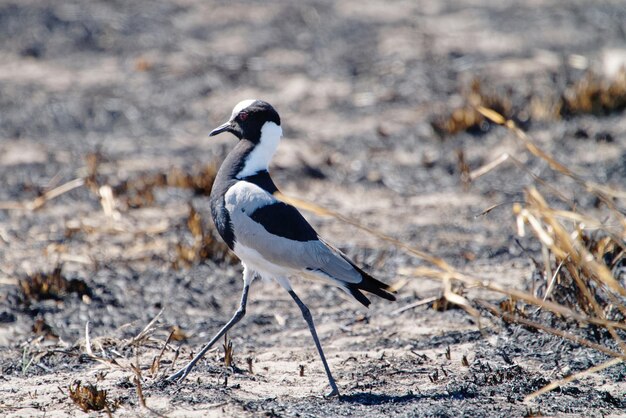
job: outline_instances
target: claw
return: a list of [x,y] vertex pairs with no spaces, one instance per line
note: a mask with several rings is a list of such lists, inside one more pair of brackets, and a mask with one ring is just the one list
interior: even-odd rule
[[175,373],[169,376],[165,379],[167,382],[174,383],[181,383],[187,376],[189,372],[190,371],[186,369],[188,368],[184,368],[179,370]]

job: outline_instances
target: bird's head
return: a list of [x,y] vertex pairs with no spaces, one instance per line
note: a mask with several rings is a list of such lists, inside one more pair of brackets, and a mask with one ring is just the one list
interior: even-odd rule
[[279,131],[279,138],[282,133],[280,126],[280,117],[274,108],[267,102],[255,99],[240,101],[233,109],[230,119],[225,123],[219,126],[209,133],[209,136],[214,136],[223,132],[230,132],[240,139],[246,139],[256,144],[260,143],[265,133],[274,135]]

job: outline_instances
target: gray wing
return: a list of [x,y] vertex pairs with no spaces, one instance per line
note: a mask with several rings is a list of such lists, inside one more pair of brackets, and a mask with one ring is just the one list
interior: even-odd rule
[[309,249],[314,253],[310,259],[313,260],[306,268],[306,270],[327,276],[331,279],[343,281],[341,282],[356,284],[362,281],[362,276],[347,259],[343,254],[322,240],[318,238],[314,245]]
[[246,265],[279,278],[285,276],[300,274],[313,278],[321,279],[338,286],[365,306],[369,306],[370,300],[360,291],[366,291],[391,301],[396,300],[389,286],[371,276],[354,264],[340,252],[320,239],[315,232],[295,208],[280,202],[265,190],[249,182],[240,182],[229,189],[225,196],[225,204],[230,216],[235,238],[234,251]]
[[226,207],[229,212],[234,231],[236,244],[255,251],[267,262],[295,271],[315,275],[323,279],[355,284],[362,282],[362,276],[342,254],[319,239],[314,230],[294,207],[281,202],[261,188],[251,183],[240,182],[228,191],[225,196]]

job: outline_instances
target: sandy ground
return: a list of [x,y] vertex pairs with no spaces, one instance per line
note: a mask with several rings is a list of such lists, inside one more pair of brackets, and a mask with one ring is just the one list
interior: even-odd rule
[[[573,184],[550,171],[546,164],[529,157],[511,134],[501,129],[439,137],[431,123],[460,106],[473,78],[509,99],[518,117],[538,98],[548,101],[590,69],[609,78],[625,59],[626,5],[621,1],[534,1],[529,3],[466,1],[381,1],[231,2],[188,0],[137,2],[98,1],[0,1],[0,185],[0,330],[0,411],[3,416],[84,416],[69,396],[69,386],[78,381],[105,389],[114,416],[484,416],[623,416],[626,405],[626,369],[622,364],[524,404],[523,397],[553,380],[607,360],[599,353],[532,330],[487,317],[481,327],[463,309],[434,310],[431,303],[397,313],[412,302],[441,296],[441,283],[400,274],[408,267],[426,264],[388,243],[333,218],[305,213],[318,232],[383,281],[403,284],[394,303],[376,299],[366,310],[337,290],[316,283],[296,282],[294,287],[313,312],[325,350],[343,396],[337,399],[323,399],[328,383],[303,320],[288,295],[272,282],[254,282],[246,318],[229,335],[234,348],[234,367],[225,367],[222,345],[207,355],[183,384],[164,386],[159,378],[191,357],[235,312],[241,289],[241,268],[213,246],[205,260],[185,262],[176,248],[193,246],[194,238],[187,224],[190,203],[211,230],[206,195],[172,184],[151,188],[152,199],[139,205],[128,204],[133,190],[119,186],[156,173],[198,173],[207,164],[218,164],[235,142],[227,136],[209,140],[205,133],[225,119],[236,102],[255,96],[271,102],[282,116],[285,134],[271,171],[282,192],[316,203],[443,259],[461,270],[512,288],[531,289],[539,246],[530,238],[517,238],[511,203],[523,199],[523,191],[534,179],[508,162],[466,187],[461,180],[459,150],[472,170],[509,152],[576,202],[586,212],[602,217],[602,210]],[[621,114],[520,121],[539,144],[588,180],[620,186],[626,184],[626,121]],[[93,182],[113,188],[117,208],[107,214],[92,187],[79,187],[34,210],[8,208],[16,202],[28,202],[58,185],[89,174],[95,154],[100,161]],[[63,277],[84,282],[89,292],[67,291],[55,299],[26,301],[18,281],[52,269],[60,263]],[[171,341],[163,351],[158,368],[150,369],[174,326],[180,328],[182,341]],[[86,357],[85,328],[88,321],[94,355],[108,360],[99,362]],[[142,406],[130,364],[139,367],[146,406]],[[469,289],[468,295],[497,303],[502,297]],[[128,344],[162,311],[146,338]],[[485,216],[475,216],[490,206],[507,203]]]

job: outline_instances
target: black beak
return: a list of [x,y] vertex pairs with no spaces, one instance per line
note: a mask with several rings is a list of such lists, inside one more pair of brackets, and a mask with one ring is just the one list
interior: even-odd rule
[[223,132],[233,132],[233,128],[230,120],[227,122],[219,126],[210,132],[209,135],[210,137],[213,136],[217,135]]

